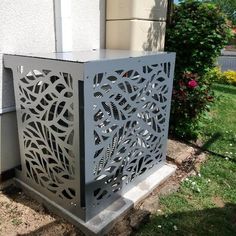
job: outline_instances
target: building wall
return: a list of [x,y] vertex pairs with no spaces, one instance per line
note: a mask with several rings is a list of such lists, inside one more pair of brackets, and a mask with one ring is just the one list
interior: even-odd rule
[[150,51],[163,51],[164,49],[165,37],[166,21],[168,0],[107,0],[106,17],[106,47],[110,49],[123,49],[127,50]]
[[[2,53],[39,53],[54,52],[56,49],[56,30],[55,25],[56,25],[54,12],[55,8],[55,1],[60,5],[60,0],[0,0],[0,173],[16,166],[20,163],[16,122],[15,107],[12,76],[10,71],[3,68],[2,63]],[[105,0],[66,0],[65,3],[67,4],[71,3],[71,11],[70,15],[71,21],[71,29],[72,31],[70,35],[72,44],[71,50],[83,50],[103,48],[105,35]]]
[[0,120],[1,140],[1,154],[0,163],[1,171],[0,173],[8,170],[16,166],[20,163],[19,150],[19,146],[16,129],[17,131],[17,125],[15,112],[9,112],[2,115],[0,116]]
[[72,0],[72,45],[73,50],[77,51],[78,50],[82,50],[104,48],[105,34],[105,0]]
[[2,53],[27,53],[48,52],[55,51],[54,19],[53,8],[53,0],[1,0],[0,3],[0,128],[0,173],[14,167],[19,164],[19,152],[16,122],[15,108],[12,76],[10,71],[3,69],[2,64]]
[[[54,23],[53,6],[53,0],[1,0],[0,3],[0,63],[2,66],[2,53],[32,53],[54,51],[55,49]],[[2,92],[0,95],[0,109],[7,108],[14,105],[12,85],[4,71],[0,70],[0,88]]]

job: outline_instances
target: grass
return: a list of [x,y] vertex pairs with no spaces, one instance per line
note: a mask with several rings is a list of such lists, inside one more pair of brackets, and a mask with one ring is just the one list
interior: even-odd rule
[[[236,159],[236,99],[236,87],[227,85],[220,85],[216,84],[214,87],[217,98],[217,100],[210,114],[207,119],[203,119],[204,127],[201,135],[203,140],[206,141],[212,140],[214,142],[210,142],[209,149],[229,157],[230,158]],[[214,136],[219,137],[214,141]]]
[[199,175],[188,178],[182,183],[178,192],[165,196],[160,199],[160,203],[161,211],[152,217],[150,222],[142,227],[135,235],[145,235],[219,235],[223,236],[236,235],[236,87],[223,85],[215,85],[214,88],[217,98],[216,102],[212,108],[211,112],[207,118],[205,117],[202,121],[204,125],[201,133],[201,137],[206,143],[208,149],[221,154],[225,156],[225,158],[213,155],[209,156],[207,161],[202,167]]

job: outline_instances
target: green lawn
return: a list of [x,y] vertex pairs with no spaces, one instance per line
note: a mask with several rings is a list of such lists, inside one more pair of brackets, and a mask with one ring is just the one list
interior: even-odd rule
[[221,85],[215,85],[214,88],[218,98],[211,111],[208,118],[203,120],[204,125],[202,129],[201,137],[205,142],[208,149],[221,154],[227,158],[223,158],[216,155],[210,155],[206,163],[203,164],[199,176],[188,178],[182,183],[178,192],[161,198],[160,203],[161,211],[156,215],[152,217],[150,222],[141,228],[136,235],[204,235],[218,235],[223,236],[236,235],[236,87]]
[[204,125],[202,133],[202,139],[206,142],[206,146],[209,146],[208,149],[232,158],[236,159],[236,87],[224,85],[215,85],[214,87],[217,98],[216,102],[209,116],[208,120],[203,120]]

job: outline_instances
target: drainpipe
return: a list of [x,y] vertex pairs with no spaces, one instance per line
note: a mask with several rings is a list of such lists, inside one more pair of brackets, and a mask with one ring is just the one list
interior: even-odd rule
[[72,51],[72,26],[71,7],[71,0],[54,0],[54,6],[55,26],[56,48],[56,52],[65,52]]

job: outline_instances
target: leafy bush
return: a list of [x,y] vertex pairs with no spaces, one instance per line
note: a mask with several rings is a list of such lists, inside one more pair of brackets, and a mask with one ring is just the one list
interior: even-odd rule
[[219,6],[222,11],[226,14],[228,19],[235,25],[236,25],[236,1],[234,0],[210,0],[214,3]]
[[170,121],[170,133],[176,136],[188,138],[196,138],[198,127],[198,119],[201,113],[209,109],[209,105],[213,100],[213,94],[211,90],[212,81],[206,74],[210,69],[214,67],[216,59],[224,45],[226,45],[230,35],[230,31],[226,21],[225,15],[221,13],[219,9],[214,4],[201,2],[194,0],[186,0],[175,7],[172,17],[172,23],[168,26],[166,34],[166,50],[176,52],[176,63],[172,105]]
[[222,83],[223,81],[223,74],[220,69],[219,67],[215,67],[211,69],[205,74],[204,78],[205,77],[208,81],[219,83]]
[[208,79],[215,82],[222,84],[226,84],[235,85],[236,87],[236,71],[230,70],[223,72],[217,67],[215,67],[207,73],[206,74],[207,79]]
[[235,85],[236,87],[236,71],[229,70],[224,72],[223,73],[223,82],[227,84]]

